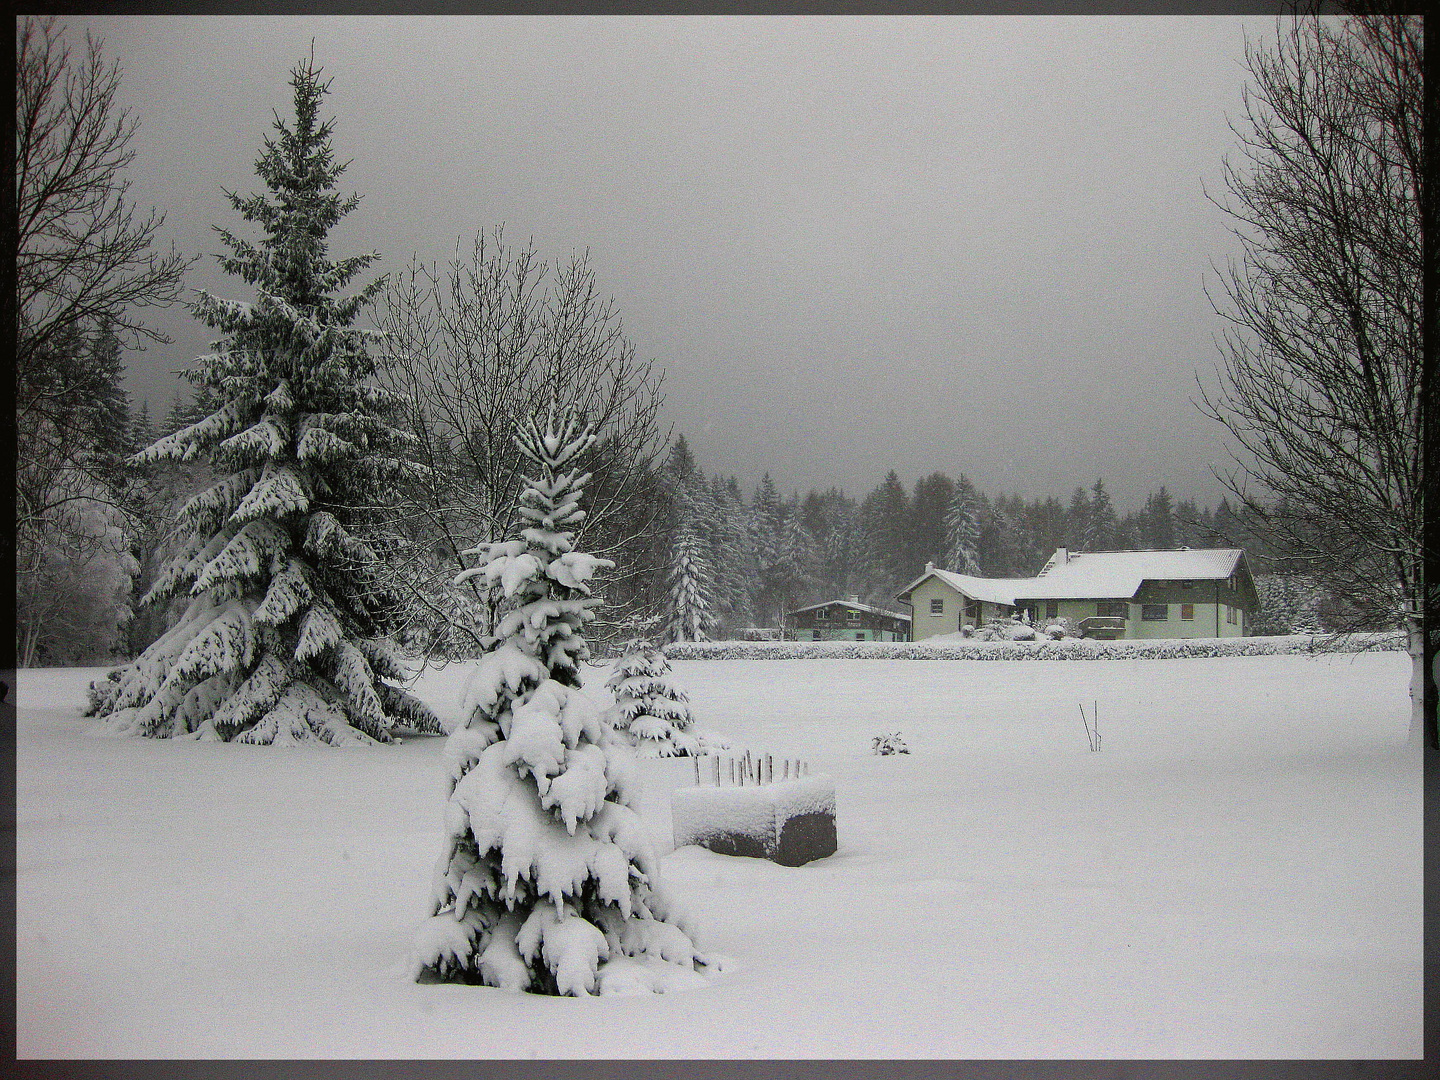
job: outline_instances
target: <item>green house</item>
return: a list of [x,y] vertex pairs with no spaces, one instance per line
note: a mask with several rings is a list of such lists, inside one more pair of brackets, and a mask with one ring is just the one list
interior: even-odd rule
[[1129,639],[1236,637],[1247,635],[1259,599],[1242,548],[1072,552],[1060,547],[1035,578],[990,579],[957,574],[930,567],[896,596],[911,607],[914,641],[979,625],[987,619],[1024,613],[1037,627],[1057,618],[1070,618],[1087,636]]
[[786,639],[802,641],[909,641],[910,616],[860,603],[856,596],[843,600],[832,600],[786,612],[784,630]]

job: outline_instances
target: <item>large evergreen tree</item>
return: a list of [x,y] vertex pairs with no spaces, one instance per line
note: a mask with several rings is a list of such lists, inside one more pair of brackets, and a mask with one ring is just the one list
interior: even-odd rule
[[1103,479],[1098,478],[1091,490],[1091,497],[1089,505],[1089,515],[1082,538],[1084,551],[1108,550],[1114,546],[1117,521],[1110,497],[1104,486]]
[[713,572],[704,553],[704,544],[695,521],[687,520],[682,523],[672,549],[672,561],[669,573],[669,601],[664,630],[666,641],[705,641],[714,622],[711,612],[713,589]]
[[782,621],[787,613],[801,604],[813,582],[816,557],[814,538],[804,525],[799,500],[797,496],[782,506],[782,517],[776,561],[769,567],[766,582],[769,594],[776,599],[778,621]]
[[907,564],[916,576],[927,562],[939,564],[945,560],[948,547],[946,521],[949,510],[956,496],[956,484],[943,473],[936,472],[918,480],[908,508],[909,516]]
[[977,494],[971,481],[963,473],[956,487],[946,514],[946,548],[941,567],[958,573],[976,576],[981,574],[978,552],[980,536],[979,508]]
[[664,641],[704,641],[714,624],[715,573],[712,553],[718,515],[703,474],[696,465],[685,438],[681,434],[668,456],[662,470],[665,491],[669,504],[668,527],[665,531],[668,547],[664,569],[664,596],[660,621],[660,634]]
[[1065,518],[1065,546],[1073,551],[1083,550],[1086,545],[1085,536],[1091,520],[1091,506],[1087,492],[1083,487],[1076,486],[1072,494]]
[[732,635],[742,628],[751,625],[755,617],[751,587],[757,577],[759,561],[756,551],[756,539],[750,523],[750,515],[737,481],[732,477],[725,481],[716,476],[708,484],[708,502],[713,514],[713,533],[708,537],[714,588],[712,612],[716,633]]
[[332,122],[318,119],[327,86],[311,59],[293,69],[295,120],[290,126],[278,117],[255,167],[266,193],[228,197],[241,218],[264,231],[257,242],[217,229],[230,254],[220,264],[255,290],[254,303],[200,295],[195,316],[224,336],[190,373],[199,400],[216,404],[213,412],[137,454],[138,463],[207,457],[217,481],[188,500],[178,515],[185,541],[146,596],[154,604],[179,594],[190,598],[183,616],[130,666],[95,688],[93,707],[116,731],[156,737],[187,736],[266,743],[318,738],[329,743],[387,740],[398,721],[434,728],[429,710],[389,682],[405,675],[400,659],[385,636],[396,620],[397,599],[386,587],[375,514],[404,466],[396,455],[402,436],[387,420],[393,398],[375,387],[367,333],[351,325],[380,282],[344,299],[337,294],[378,257],[372,253],[334,261],[327,254],[327,234],[359,201],[334,190],[345,165],[336,163],[331,143]]
[[751,582],[751,600],[758,619],[764,626],[779,627],[784,609],[784,588],[786,576],[785,528],[785,506],[773,481],[768,472],[763,474],[752,501],[749,520],[750,546],[754,554],[755,572]]
[[1163,484],[1158,491],[1148,496],[1143,517],[1145,528],[1144,542],[1147,546],[1159,549],[1169,549],[1176,546],[1175,514],[1172,500],[1167,488]]
[[801,521],[814,540],[814,579],[809,594],[812,602],[839,597],[869,595],[873,590],[866,573],[870,565],[856,504],[839,489],[833,487],[822,494],[811,491],[802,504]]
[[906,554],[909,546],[909,498],[895,470],[890,470],[880,485],[865,498],[860,509],[860,516],[869,550],[869,558],[878,595],[887,597],[914,577],[912,565]]
[[658,868],[643,825],[631,806],[632,753],[580,688],[579,666],[589,654],[581,632],[599,604],[586,583],[611,562],[572,549],[586,476],[575,467],[594,436],[572,413],[552,411],[545,424],[526,420],[515,440],[534,470],[520,499],[519,515],[527,524],[517,539],[483,543],[471,551],[481,562],[458,580],[480,579],[503,594],[508,609],[499,622],[495,644],[481,660],[466,690],[462,723],[450,736],[446,750],[451,785],[444,848],[433,879],[431,915],[416,938],[413,975],[567,996],[655,986],[655,979],[695,978],[691,938],[677,923],[659,887]]

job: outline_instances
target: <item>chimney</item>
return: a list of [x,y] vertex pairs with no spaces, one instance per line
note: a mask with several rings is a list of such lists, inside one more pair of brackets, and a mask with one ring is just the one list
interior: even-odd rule
[[1055,559],[1057,565],[1063,565],[1069,562],[1069,553],[1067,548],[1063,547],[1059,547],[1056,552]]
[[927,561],[925,569],[927,574],[935,570],[933,561]]
[[847,602],[854,604],[859,604],[859,598],[858,594],[852,594],[847,596]]

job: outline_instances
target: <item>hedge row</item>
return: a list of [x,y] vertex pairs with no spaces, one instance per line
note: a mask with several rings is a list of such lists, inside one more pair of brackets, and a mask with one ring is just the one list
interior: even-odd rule
[[902,642],[751,642],[727,641],[669,644],[663,650],[669,659],[753,659],[796,660],[800,659],[1033,660],[1161,659],[1341,652],[1402,651],[1407,647],[1404,632],[1348,634],[1342,637],[1301,635],[1217,639],[1109,640],[1071,639],[1012,642],[954,641],[937,644]]

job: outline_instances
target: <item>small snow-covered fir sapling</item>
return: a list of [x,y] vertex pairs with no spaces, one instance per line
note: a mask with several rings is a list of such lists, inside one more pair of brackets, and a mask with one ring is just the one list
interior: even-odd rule
[[344,298],[336,294],[378,257],[372,253],[334,261],[327,256],[326,235],[359,201],[334,190],[345,165],[334,161],[330,124],[317,114],[328,88],[311,60],[293,69],[294,125],[278,119],[255,166],[268,191],[248,197],[228,196],[242,218],[263,230],[255,242],[220,229],[229,252],[220,265],[255,289],[255,302],[228,301],[203,293],[194,305],[195,316],[225,336],[189,373],[208,414],[141,451],[137,463],[208,458],[219,480],[190,499],[179,512],[178,548],[144,600],[189,599],[181,619],[117,676],[93,686],[91,709],[114,733],[278,743],[317,739],[333,744],[387,740],[400,722],[435,731],[439,723],[425,706],[390,682],[405,679],[403,660],[388,639],[403,603],[386,581],[382,527],[389,494],[408,469],[400,456],[406,436],[387,420],[399,400],[375,385],[368,333],[351,325],[382,282]]
[[480,563],[456,581],[480,578],[503,593],[508,609],[497,627],[496,643],[478,664],[464,695],[459,726],[450,734],[445,751],[450,789],[443,850],[434,874],[429,918],[418,933],[412,957],[412,976],[556,995],[660,991],[702,981],[691,935],[659,886],[658,864],[633,806],[634,752],[606,723],[580,686],[579,666],[589,655],[581,630],[599,603],[587,586],[596,571],[614,564],[573,549],[574,529],[585,516],[579,505],[586,480],[574,465],[595,438],[574,414],[552,408],[543,426],[533,418],[521,425],[515,442],[535,471],[520,499],[521,537],[472,548]]
[[693,721],[686,693],[672,682],[669,662],[662,649],[645,639],[630,643],[606,684],[616,697],[612,723],[615,730],[629,733],[640,756],[653,757],[694,756],[701,752],[701,740],[693,729]]

